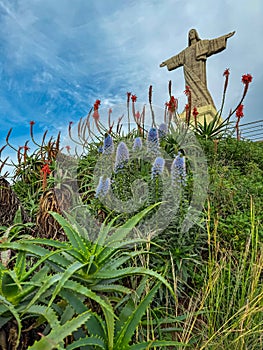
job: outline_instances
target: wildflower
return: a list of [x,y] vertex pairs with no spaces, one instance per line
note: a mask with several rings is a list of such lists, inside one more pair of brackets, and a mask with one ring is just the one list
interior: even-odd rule
[[119,169],[121,169],[128,163],[129,157],[129,151],[127,146],[124,142],[120,142],[117,148],[116,152],[116,156],[114,168],[114,169],[116,173]]
[[137,96],[136,95],[132,95],[131,98],[131,99],[133,103],[137,101]]
[[147,151],[152,154],[155,155],[157,155],[159,152],[159,143],[157,129],[155,128],[151,128],[148,133],[147,140]]
[[149,102],[151,105],[152,101],[152,85],[150,85],[149,88]]
[[68,153],[70,152],[71,147],[68,145],[66,146],[65,147]]
[[41,172],[44,174],[48,174],[48,176],[51,172],[50,168],[48,163],[47,163],[41,168]]
[[[230,72],[228,67],[227,70],[226,68],[223,74],[224,77],[225,75],[225,81],[224,86],[223,95],[225,95],[227,89]],[[224,102],[224,98],[223,96],[222,107],[223,107]]]
[[97,99],[94,104],[94,110],[98,110],[101,103],[101,101]]
[[135,117],[138,122],[140,121],[140,119],[141,115],[139,111],[138,110],[135,114]]
[[136,137],[134,140],[132,150],[135,151],[142,149],[142,141],[140,137]]
[[223,76],[228,77],[230,73],[229,68],[225,69],[225,70],[223,74]]
[[163,139],[167,134],[168,132],[168,128],[166,123],[163,123],[159,125],[158,134],[159,139]]
[[104,178],[102,175],[99,180],[99,181],[98,185],[96,189],[95,198],[102,198],[106,196],[109,191],[111,183],[111,180],[107,177],[108,178]]
[[186,96],[189,96],[190,94],[190,87],[187,85],[186,84],[185,91],[184,92]]
[[156,157],[156,158],[152,167],[151,176],[152,179],[162,174],[164,169],[165,161],[162,157]]
[[178,153],[178,154],[174,160],[171,167],[171,175],[172,185],[176,187],[179,185],[185,186],[186,184],[186,169],[185,158],[182,151],[180,150]]
[[243,106],[244,108],[243,104],[240,104],[237,109],[236,112],[236,117],[239,119],[244,116],[243,111]]
[[103,153],[106,154],[112,154],[114,151],[114,145],[113,140],[111,136],[112,135],[106,134],[104,141],[103,149]]
[[194,117],[195,127],[197,127],[197,115],[199,114],[196,107],[195,106],[192,112],[192,113]]
[[186,110],[186,123],[189,127],[190,122],[190,118],[191,104],[191,94],[190,87],[188,86],[186,86],[186,90],[184,92],[186,95],[188,99],[188,104],[189,108],[187,109]]
[[43,188],[43,192],[46,189],[47,185],[47,175],[50,175],[51,173],[51,171],[48,163],[46,163],[41,169],[41,171],[43,175],[43,182],[42,184]]
[[36,123],[34,121],[30,121],[30,126],[32,126]]
[[22,147],[26,153],[28,151],[31,149],[26,145]]
[[129,105],[131,94],[131,92],[127,92],[127,102]]
[[171,113],[175,112],[176,108],[177,110],[178,104],[178,100],[174,98],[176,97],[172,96],[171,96],[170,100],[167,104],[168,111],[173,112]]
[[246,74],[242,76],[242,82],[245,86],[244,87],[243,95],[241,101],[242,102],[246,95],[248,90],[249,85],[252,81],[252,76],[250,74]]
[[250,74],[246,74],[242,76],[242,83],[246,85],[247,85],[252,82],[252,76]]
[[199,113],[198,112],[196,107],[195,106],[192,112],[193,116],[196,118]]
[[103,153],[103,146],[101,144],[98,148],[98,152],[100,153]]
[[170,98],[171,96],[172,86],[172,82],[173,81],[169,80],[168,87],[168,91]]

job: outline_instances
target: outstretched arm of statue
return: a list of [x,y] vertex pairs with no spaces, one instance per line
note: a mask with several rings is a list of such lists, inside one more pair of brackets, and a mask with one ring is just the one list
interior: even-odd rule
[[177,68],[183,65],[184,63],[184,56],[183,52],[182,52],[170,58],[165,61],[164,61],[160,64],[160,68],[161,67],[167,66],[167,68],[169,71]]
[[235,34],[235,31],[231,32],[225,35],[226,39],[230,38],[231,37]]

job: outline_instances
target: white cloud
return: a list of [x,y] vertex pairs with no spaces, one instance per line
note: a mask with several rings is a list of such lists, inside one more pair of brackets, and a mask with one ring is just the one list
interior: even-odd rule
[[14,1],[0,0],[0,44],[3,52],[0,62],[0,68],[2,80],[0,113],[6,120],[6,126],[16,119],[23,123],[33,118],[45,122],[53,128],[70,120],[86,114],[97,98],[101,99],[103,107],[126,100],[126,92],[131,91],[137,94],[139,102],[148,102],[148,85],[153,84],[153,102],[161,107],[167,99],[167,86],[170,78],[173,82],[173,92],[179,99],[180,109],[185,105],[183,70],[179,69],[172,72],[158,66],[165,59],[179,52],[187,46],[188,29],[197,28],[201,38],[214,38],[236,29],[236,35],[228,40],[227,50],[208,59],[207,64],[208,84],[217,106],[220,105],[223,82],[223,70],[229,67],[231,72],[226,111],[237,103],[243,87],[240,81],[242,73],[251,73],[254,77],[246,102],[246,116],[250,121],[260,117],[260,95],[263,80],[261,67],[263,26],[262,22],[263,8],[262,1],[229,0],[217,1],[174,0],[158,1],[143,0],[139,1],[117,1],[55,0],[18,0]]

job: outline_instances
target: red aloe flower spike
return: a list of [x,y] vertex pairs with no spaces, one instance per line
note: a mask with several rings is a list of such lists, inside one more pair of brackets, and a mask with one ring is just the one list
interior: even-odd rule
[[108,127],[111,128],[111,118],[112,110],[113,109],[109,108],[108,113]]
[[65,147],[68,153],[70,153],[70,151],[71,147],[69,145],[65,146]]
[[188,127],[190,123],[190,119],[191,103],[191,91],[189,86],[186,86],[186,88],[184,92],[186,95],[188,99],[188,103],[189,109],[186,109],[186,123]]
[[252,81],[253,78],[252,77],[250,74],[246,74],[242,76],[242,83],[245,85],[243,95],[243,100],[246,95],[248,90],[249,85]]
[[237,107],[236,114],[237,118],[239,118],[239,119],[244,116],[243,111],[243,106],[244,108],[243,104],[241,104]]
[[144,104],[141,115],[141,120],[142,130],[139,131],[142,131],[142,137],[144,137],[144,129],[145,131],[144,127],[145,123],[145,119],[146,105]]
[[237,140],[240,140],[239,124],[241,118],[244,116],[243,109],[244,106],[241,104],[237,107],[236,112],[236,114],[237,120],[235,128],[236,127],[237,136]]
[[98,110],[101,102],[99,101],[101,100],[96,100],[95,104],[94,102],[94,107],[93,118],[98,131],[100,132],[99,122],[99,118],[100,118]]
[[226,68],[223,74],[224,77],[225,75],[225,81],[223,93],[225,94],[227,89],[230,72],[228,67],[227,70]]
[[19,146],[17,153],[18,166],[19,165],[21,164],[22,155],[21,154],[21,150],[23,147],[24,146]]
[[246,75],[243,75],[241,80],[244,85],[245,85],[244,88],[243,94],[240,101],[237,105],[233,112],[231,110],[228,117],[228,119],[236,112],[238,108],[242,103],[247,93],[249,85],[252,81],[253,77],[249,74],[244,74]]
[[109,127],[108,134],[111,134],[112,132],[112,131],[114,124],[114,120],[111,125]]
[[149,104],[152,104],[152,85],[150,85],[149,88]]
[[30,121],[30,136],[32,141],[36,146],[41,147],[38,143],[34,140],[33,127],[35,124],[35,122],[34,121]]
[[246,85],[247,85],[252,82],[253,77],[249,74],[246,74],[242,76],[242,82]]
[[30,149],[27,145],[29,141],[28,140],[22,148],[24,149],[24,163],[26,163],[27,153],[27,151],[31,150]]
[[171,97],[172,93],[171,95],[172,86],[172,82],[173,81],[169,80],[168,87],[169,96],[171,99]]
[[184,92],[186,96],[189,96],[190,92],[191,94],[190,87],[186,85]]
[[[128,125],[128,133],[130,133],[130,108],[129,110],[130,102],[131,92],[127,92],[127,109]],[[119,129],[119,122],[117,126]]]
[[44,192],[47,186],[47,175],[51,174],[51,170],[50,170],[48,162],[46,162],[46,163],[41,169],[41,171],[43,175],[43,180],[42,184],[43,188],[43,190]]
[[118,121],[116,131],[118,133],[120,133],[121,127],[122,127],[121,122],[124,116],[123,114],[122,116],[118,118]]
[[197,115],[199,114],[196,107],[195,106],[192,112],[192,113],[194,117],[195,126],[197,129]]
[[133,103],[137,101],[137,96],[135,94],[131,96],[131,99]]
[[131,94],[131,92],[127,92],[127,102],[129,105]]
[[132,104],[132,113],[135,121],[136,123],[135,114],[135,103],[137,99],[137,97],[135,94],[131,96]]
[[225,75],[225,80],[223,92],[221,105],[220,110],[219,110],[221,114],[222,114],[225,101],[226,92],[228,85],[229,78],[230,72],[228,67],[227,70],[226,68],[223,74],[224,77]]

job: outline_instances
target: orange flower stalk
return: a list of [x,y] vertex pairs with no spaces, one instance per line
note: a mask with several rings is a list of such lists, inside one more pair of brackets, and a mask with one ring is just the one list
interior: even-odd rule
[[48,163],[47,163],[41,168],[41,172],[43,177],[42,187],[43,185],[43,190],[44,192],[47,186],[47,175],[50,175],[51,173],[51,171]]
[[188,99],[188,103],[186,104],[190,107],[187,109],[186,110],[186,123],[188,127],[190,123],[191,104],[191,91],[189,86],[184,87],[186,88],[184,92]]
[[196,129],[197,127],[197,115],[199,114],[196,107],[195,106],[192,112],[194,119]]
[[240,140],[239,123],[241,118],[244,116],[243,109],[244,106],[241,104],[237,107],[236,111],[236,115],[237,119],[236,126],[237,140]]

